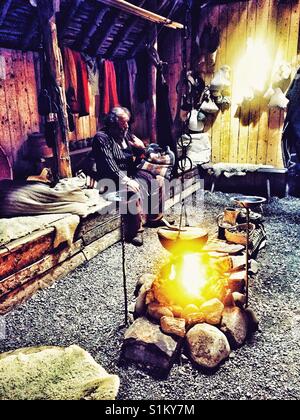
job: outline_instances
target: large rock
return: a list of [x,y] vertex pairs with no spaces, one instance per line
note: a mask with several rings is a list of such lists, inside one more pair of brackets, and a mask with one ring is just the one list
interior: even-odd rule
[[216,325],[220,324],[224,307],[223,303],[218,299],[214,298],[203,304],[200,308],[200,312],[204,314],[205,318],[205,322],[212,325]]
[[233,347],[237,347],[241,346],[245,341],[247,336],[248,330],[248,319],[247,315],[243,310],[238,307],[231,308],[225,308],[222,319],[221,330],[225,333]]
[[0,355],[0,400],[112,400],[116,398],[118,391],[120,382],[118,376],[110,375],[98,364],[94,360],[90,354],[77,346],[72,346],[68,348],[50,347],[38,347],[18,350]]
[[122,350],[122,355],[125,359],[136,362],[148,367],[155,369],[155,374],[161,376],[165,376],[169,371],[177,355],[180,341],[175,339],[169,335],[164,334],[161,330],[159,325],[154,324],[144,317],[136,320],[125,333],[125,338]]
[[187,333],[187,341],[190,354],[194,362],[202,367],[211,369],[216,367],[230,355],[230,347],[227,338],[220,330],[213,326],[208,324],[198,324]]

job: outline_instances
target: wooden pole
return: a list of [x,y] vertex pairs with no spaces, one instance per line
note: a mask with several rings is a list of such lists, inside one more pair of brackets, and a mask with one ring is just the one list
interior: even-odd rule
[[97,1],[105,4],[119,9],[128,13],[130,13],[142,18],[150,21],[155,23],[159,23],[173,29],[182,29],[185,27],[181,23],[175,22],[168,18],[159,15],[150,11],[137,6],[124,0],[97,0]]
[[68,142],[68,126],[67,103],[64,82],[64,76],[61,52],[58,43],[56,20],[55,12],[57,5],[57,0],[37,0],[38,12],[39,20],[43,37],[43,44],[47,62],[53,81],[53,87],[56,91],[56,97],[58,104],[59,122],[55,137],[55,147],[54,154],[59,178],[68,178],[72,176]]

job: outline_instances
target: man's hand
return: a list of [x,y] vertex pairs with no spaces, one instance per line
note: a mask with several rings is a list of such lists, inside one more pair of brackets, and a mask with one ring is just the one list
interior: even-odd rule
[[137,149],[143,149],[144,151],[145,147],[145,146],[142,140],[140,140],[137,136],[133,135],[132,134],[131,139],[129,142],[131,146]]
[[140,191],[140,186],[137,181],[136,181],[132,179],[130,179],[126,184],[129,191],[131,191],[135,193],[139,193]]

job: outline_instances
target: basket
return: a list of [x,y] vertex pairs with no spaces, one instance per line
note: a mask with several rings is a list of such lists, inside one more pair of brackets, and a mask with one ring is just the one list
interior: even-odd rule
[[[225,230],[225,236],[227,241],[233,243],[242,245],[246,246],[247,244],[247,223],[243,224],[241,224],[231,228]],[[252,223],[249,224],[250,230],[250,235],[249,242],[251,242],[251,237],[255,229],[255,225]]]

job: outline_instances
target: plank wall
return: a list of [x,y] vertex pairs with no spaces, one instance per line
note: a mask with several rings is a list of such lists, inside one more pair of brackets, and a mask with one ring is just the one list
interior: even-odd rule
[[[231,77],[232,85],[230,91],[232,103],[230,110],[219,113],[216,119],[211,117],[206,129],[211,134],[212,144],[212,162],[223,162],[261,164],[266,164],[278,167],[283,167],[281,144],[282,131],[285,113],[278,108],[269,109],[267,100],[263,96],[266,89],[260,93],[256,93],[253,101],[244,101],[240,106],[238,99],[244,79],[244,74],[238,74],[239,64],[247,49],[247,42],[250,38],[257,45],[264,46],[266,55],[270,64],[265,87],[271,84],[272,74],[279,62],[285,61],[292,65],[292,75],[290,80],[283,84],[282,89],[286,91],[300,64],[298,45],[300,13],[300,0],[292,0],[280,3],[276,0],[252,0],[208,7],[202,10],[197,33],[201,35],[204,25],[210,23],[221,30],[221,44],[217,54],[215,71],[225,64],[231,66]],[[180,73],[181,63],[181,40],[169,37],[169,43],[173,43],[166,52],[166,60],[170,62],[168,77],[171,107],[174,115],[178,100],[175,89],[176,79]],[[255,53],[252,58],[255,66],[261,66],[261,73],[265,72],[261,57]],[[200,73],[208,86],[213,78],[213,73],[207,71]],[[249,66],[250,72],[253,67],[253,61]],[[179,52],[174,54],[174,48]]]
[[5,69],[4,69],[5,78],[0,80],[0,144],[8,157],[12,165],[14,165],[22,152],[22,148],[27,139],[29,134],[40,131],[40,120],[38,112],[37,97],[37,87],[35,73],[35,64],[36,56],[30,52],[24,53],[20,51],[16,51],[0,49],[0,55],[5,57]]

